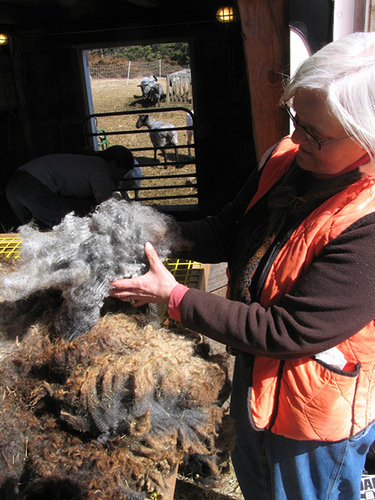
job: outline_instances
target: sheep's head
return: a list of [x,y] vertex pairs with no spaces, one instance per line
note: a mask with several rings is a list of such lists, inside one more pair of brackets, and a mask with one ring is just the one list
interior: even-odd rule
[[136,123],[136,128],[138,129],[145,125],[147,120],[148,120],[149,116],[150,115],[143,114],[141,115],[139,115],[139,117]]

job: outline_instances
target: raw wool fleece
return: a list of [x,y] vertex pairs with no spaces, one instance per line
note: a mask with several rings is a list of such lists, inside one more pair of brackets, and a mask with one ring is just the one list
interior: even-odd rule
[[[90,332],[71,341],[54,338],[52,310],[34,320],[14,349],[0,360],[1,399],[0,404],[0,498],[19,500],[62,498],[66,500],[134,500],[151,497],[155,492],[158,499],[164,497],[169,479],[180,462],[188,457],[201,457],[214,476],[220,476],[220,463],[226,460],[233,441],[233,431],[222,405],[228,394],[228,381],[224,359],[220,356],[208,356],[204,360],[199,354],[201,346],[195,334],[189,333],[191,338],[148,324],[144,315],[106,314]],[[3,329],[2,336],[10,336]]]
[[56,328],[65,338],[70,340],[86,332],[97,323],[104,300],[107,295],[111,280],[143,274],[147,269],[148,263],[144,251],[144,246],[147,241],[152,242],[162,261],[168,257],[172,243],[176,244],[179,239],[177,227],[172,218],[140,203],[111,199],[100,204],[91,216],[80,217],[69,214],[50,232],[40,232],[31,223],[20,227],[19,231],[22,241],[21,253],[16,271],[7,275],[3,280],[1,290],[2,299],[8,301],[18,301],[26,298],[33,293],[49,289],[61,290],[64,298],[64,302],[56,322]]

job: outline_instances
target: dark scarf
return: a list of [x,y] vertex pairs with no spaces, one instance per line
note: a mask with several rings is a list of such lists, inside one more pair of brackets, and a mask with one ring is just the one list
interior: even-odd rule
[[301,188],[300,180],[307,175],[294,161],[288,171],[281,180],[268,195],[266,222],[255,237],[256,241],[251,237],[247,249],[249,257],[245,258],[245,264],[238,279],[235,292],[236,299],[247,303],[251,303],[251,286],[254,275],[261,260],[276,240],[280,240],[282,235],[291,227],[295,227],[307,217],[311,212],[325,201],[361,178],[362,174],[358,169],[349,172],[343,175],[337,176],[322,180],[311,177],[308,187]]

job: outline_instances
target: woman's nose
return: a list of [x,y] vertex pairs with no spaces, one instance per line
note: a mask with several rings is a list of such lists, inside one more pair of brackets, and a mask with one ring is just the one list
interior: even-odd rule
[[297,144],[305,144],[309,142],[305,134],[304,134],[302,129],[297,125],[294,129],[291,136],[292,141]]

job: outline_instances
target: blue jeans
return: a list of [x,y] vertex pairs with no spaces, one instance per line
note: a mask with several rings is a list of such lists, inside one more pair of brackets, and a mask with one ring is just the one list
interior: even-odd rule
[[232,461],[241,490],[246,500],[360,500],[360,483],[367,452],[375,437],[375,424],[373,423],[353,438],[334,443],[317,441],[298,441],[273,434],[268,431],[255,431],[250,424],[248,413],[248,396],[249,374],[247,365],[240,354],[236,360],[234,372],[231,405],[231,416],[236,420],[237,441],[232,456]]

